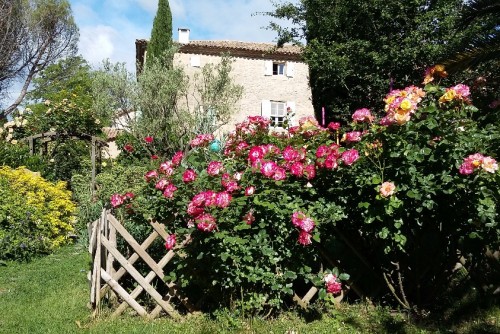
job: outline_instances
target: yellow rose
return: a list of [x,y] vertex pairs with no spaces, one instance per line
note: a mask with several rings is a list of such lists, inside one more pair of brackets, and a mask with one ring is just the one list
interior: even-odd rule
[[451,101],[455,98],[456,94],[455,90],[451,89],[449,89],[444,95],[440,97],[439,102],[441,103]]
[[400,104],[400,108],[404,110],[409,111],[411,108],[412,110],[412,104],[410,100],[406,99],[404,99]]

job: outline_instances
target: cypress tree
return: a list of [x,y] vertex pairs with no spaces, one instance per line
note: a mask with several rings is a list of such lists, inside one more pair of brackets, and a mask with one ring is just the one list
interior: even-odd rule
[[147,59],[146,63],[149,63],[154,57],[168,66],[171,64],[171,58],[166,54],[169,54],[173,43],[172,40],[172,16],[168,0],[159,0],[157,12],[154,21],[150,40],[147,47]]

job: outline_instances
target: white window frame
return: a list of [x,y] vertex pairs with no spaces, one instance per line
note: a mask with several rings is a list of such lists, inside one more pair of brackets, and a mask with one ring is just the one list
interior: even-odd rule
[[286,63],[284,62],[273,62],[272,69],[273,73],[273,76],[285,76],[287,72],[286,69]]

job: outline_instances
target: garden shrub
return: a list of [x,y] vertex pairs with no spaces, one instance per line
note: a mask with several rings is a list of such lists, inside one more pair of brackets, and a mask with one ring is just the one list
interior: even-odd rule
[[75,206],[71,199],[71,193],[66,190],[65,182],[52,183],[47,181],[37,174],[22,167],[15,169],[5,166],[0,168],[0,259],[7,259],[26,260],[36,255],[48,253],[60,246],[70,242],[69,234],[73,232]]
[[221,153],[213,145],[213,135],[199,135],[191,142],[192,150],[186,153],[180,152],[144,175],[149,188],[132,196],[122,192],[111,195],[111,203],[118,212],[130,212],[134,218],[154,219],[166,223],[169,237],[164,247],[172,249],[186,238],[192,239],[170,266],[170,278],[178,282],[191,295],[207,296],[206,307],[231,306],[243,311],[260,312],[280,309],[290,304],[294,291],[306,291],[305,286],[313,284],[319,288],[319,299],[332,300],[332,296],[341,292],[341,282],[349,278],[338,270],[356,274],[351,282],[360,295],[384,299],[388,295],[407,309],[428,307],[456,278],[454,267],[459,260],[465,264],[463,268],[472,274],[480,269],[486,250],[498,249],[500,241],[498,204],[500,200],[498,163],[500,130],[498,124],[478,124],[481,112],[471,104],[468,87],[461,84],[444,89],[430,80],[423,89],[413,86],[390,92],[384,100],[386,106],[381,118],[367,108],[355,110],[352,124],[343,129],[336,122],[323,129],[314,119],[302,119],[299,126],[279,132],[270,131],[268,119],[257,116],[237,125],[227,140]]

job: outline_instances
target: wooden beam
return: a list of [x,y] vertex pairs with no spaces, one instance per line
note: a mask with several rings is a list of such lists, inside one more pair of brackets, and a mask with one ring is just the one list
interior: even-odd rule
[[105,237],[101,236],[102,243],[106,249],[111,252],[116,259],[127,271],[144,289],[156,302],[159,305],[173,318],[177,319],[181,316],[178,313],[170,304],[163,300],[162,296],[156,291],[154,287],[149,284],[144,278],[127,260],[117,249],[111,246],[109,241]]
[[160,278],[164,276],[163,270],[158,265],[145,250],[141,248],[141,247],[133,237],[128,232],[115,217],[108,213],[108,219],[115,228],[118,233],[122,235],[122,236],[130,245],[134,250],[145,262]]

